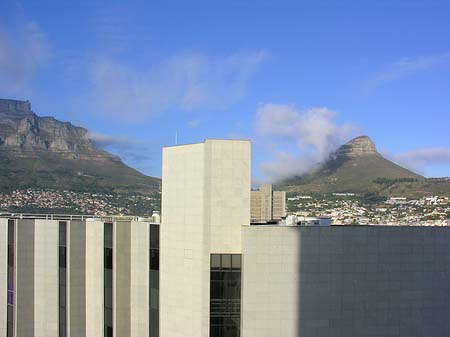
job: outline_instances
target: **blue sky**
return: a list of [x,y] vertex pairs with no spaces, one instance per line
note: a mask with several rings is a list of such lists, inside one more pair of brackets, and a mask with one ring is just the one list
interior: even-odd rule
[[208,138],[247,138],[253,140],[253,174],[255,181],[274,180],[307,170],[339,145],[360,134],[369,135],[385,156],[426,176],[450,176],[450,1],[360,1],[143,1],[5,1],[0,2],[0,97],[29,99],[37,115],[50,115],[88,128],[97,143],[119,155],[130,165],[150,175],[160,176],[161,146],[174,144],[176,132],[180,143],[192,143]]

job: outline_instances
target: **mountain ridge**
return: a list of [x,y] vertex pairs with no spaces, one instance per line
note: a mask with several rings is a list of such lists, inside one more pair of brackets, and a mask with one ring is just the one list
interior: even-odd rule
[[359,136],[342,145],[325,160],[317,165],[315,169],[308,173],[291,177],[276,184],[278,189],[282,189],[304,193],[316,193],[320,194],[339,193],[355,193],[359,194],[370,193],[379,193],[387,196],[394,195],[405,195],[409,196],[426,195],[437,193],[450,194],[450,182],[430,180],[399,165],[383,157],[377,150],[374,142],[367,136]]
[[30,102],[7,99],[0,99],[0,184],[1,188],[30,187],[81,190],[93,190],[129,191],[146,193],[159,191],[160,179],[147,176],[124,164],[119,157],[97,147],[89,137],[89,131],[82,127],[76,126],[69,122],[62,122],[51,116],[40,117],[32,111]]

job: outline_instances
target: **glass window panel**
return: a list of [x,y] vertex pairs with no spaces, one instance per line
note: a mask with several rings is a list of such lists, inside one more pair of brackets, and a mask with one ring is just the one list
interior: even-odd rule
[[155,309],[150,309],[150,337],[158,337],[159,335],[159,311]]
[[156,309],[156,311],[159,307],[159,290],[157,289],[151,288],[150,291],[150,308],[152,309]]
[[113,252],[111,248],[105,248],[105,252],[104,253],[105,257],[104,261],[106,270],[107,269],[113,269]]
[[233,254],[232,257],[232,268],[235,269],[240,269],[241,267],[241,255],[239,254]]
[[150,269],[153,270],[159,270],[159,250],[155,249],[151,249],[150,252]]
[[14,288],[13,284],[14,280],[14,274],[13,269],[14,268],[10,267],[8,269],[8,289],[13,290]]
[[66,246],[66,240],[67,234],[66,236],[67,228],[67,223],[64,221],[60,221],[59,224],[59,245],[62,246]]
[[113,317],[112,313],[112,309],[110,308],[105,308],[105,324],[108,326],[112,327],[113,323],[112,318]]
[[8,245],[8,266],[13,267],[14,265],[14,246],[12,245]]
[[104,222],[104,247],[107,248],[113,248],[113,224],[111,223],[106,222],[105,224]]
[[220,254],[212,254],[211,257],[211,269],[219,269],[220,267]]
[[153,288],[158,289],[159,287],[159,271],[150,270],[150,287]]
[[231,268],[231,255],[229,254],[224,254],[221,256],[222,262],[221,260],[221,265],[222,269],[227,269]]
[[222,330],[221,326],[211,326],[210,331],[210,337],[222,337],[221,334],[221,328]]
[[[107,288],[106,287],[105,296],[105,307],[110,308],[112,308],[113,304],[112,288]],[[111,291],[107,291],[110,290],[111,289]]]
[[[241,256],[237,254],[211,254],[211,261],[210,286],[210,336],[231,337],[240,337],[240,316],[241,294]],[[216,271],[212,268],[213,264],[217,265],[217,256],[213,255],[220,255],[220,272]]]
[[61,285],[65,285],[66,283],[66,268],[60,268],[59,271],[59,284]]
[[66,305],[66,287],[60,285],[59,290],[59,303],[60,307],[65,307]]
[[105,330],[106,336],[107,337],[113,337],[113,330],[112,326],[106,326]]
[[66,247],[59,246],[59,264],[60,268],[66,268]]
[[159,233],[159,226],[157,225],[150,225],[150,248],[159,249],[159,240],[160,242]]
[[13,337],[13,323],[8,323],[7,328],[7,337]]
[[211,287],[210,291],[210,295],[211,299],[222,299],[223,297],[223,282],[221,281],[211,281],[211,283],[210,287]]
[[14,243],[14,229],[15,231],[14,224],[15,220],[8,220],[8,244],[13,245]]

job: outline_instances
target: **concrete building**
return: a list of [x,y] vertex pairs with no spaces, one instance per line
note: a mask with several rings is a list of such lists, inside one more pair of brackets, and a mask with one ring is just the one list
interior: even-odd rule
[[222,141],[208,140],[203,143],[163,148],[163,167],[160,288],[160,337],[272,337],[276,336],[291,337],[394,337],[449,337],[450,330],[450,228],[377,226],[306,226],[250,225],[250,143],[245,141]]
[[450,227],[376,226],[338,226],[265,224],[250,225],[250,141],[207,140],[203,143],[163,148],[162,222],[160,226],[138,218],[74,218],[9,216],[0,220],[0,335],[17,337],[52,336],[89,337],[279,337],[450,337]]
[[264,223],[269,222],[273,220],[279,220],[286,216],[286,191],[273,191],[271,184],[262,184],[258,190],[251,190],[251,204],[250,217],[252,223]]
[[9,216],[0,220],[0,335],[8,337],[64,337],[101,336],[110,337],[132,336],[137,337],[158,336],[159,266],[159,225],[135,218],[93,218],[54,216]]

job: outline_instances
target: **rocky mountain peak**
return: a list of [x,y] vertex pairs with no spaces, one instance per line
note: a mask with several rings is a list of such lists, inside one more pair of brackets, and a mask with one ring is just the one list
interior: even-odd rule
[[367,136],[360,136],[351,140],[347,143],[341,146],[336,152],[336,156],[355,157],[370,155],[379,155],[376,149],[376,147],[372,140]]
[[28,101],[22,101],[6,99],[0,99],[0,151],[7,151],[12,153],[16,156],[35,156],[37,152],[58,153],[56,154],[70,158],[85,158],[105,160],[119,160],[110,154],[96,147],[88,137],[88,131],[84,128],[76,126],[68,122],[62,122],[52,117],[41,117],[36,115],[31,109],[31,103]]

